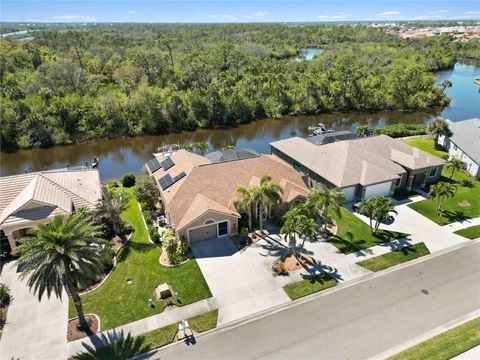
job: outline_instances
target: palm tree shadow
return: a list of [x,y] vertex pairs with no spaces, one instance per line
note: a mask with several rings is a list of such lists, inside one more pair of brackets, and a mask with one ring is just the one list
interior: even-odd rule
[[121,262],[127,259],[128,257],[131,253],[133,251],[144,253],[150,250],[156,246],[153,244],[141,243],[129,241],[122,246],[117,255],[117,262]]
[[[114,331],[107,334],[89,336],[94,346],[92,346],[84,342],[82,344],[88,352],[79,353],[71,358],[73,359],[80,360],[107,359],[105,360],[116,359],[127,359],[139,354],[151,350],[151,346],[147,344],[144,344],[145,338],[144,336],[140,336],[132,337],[130,333],[125,337],[123,331],[119,333]],[[151,357],[147,355],[145,358]]]

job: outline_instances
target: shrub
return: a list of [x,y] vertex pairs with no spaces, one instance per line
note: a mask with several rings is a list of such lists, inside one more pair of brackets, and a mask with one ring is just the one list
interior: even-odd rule
[[0,307],[3,307],[9,304],[11,300],[11,292],[8,286],[4,285],[5,284],[0,283]]
[[105,274],[113,268],[113,264],[114,252],[111,247],[108,244],[103,250],[100,259],[102,266],[102,270]]
[[122,181],[122,185],[127,188],[132,187],[135,185],[136,179],[134,174],[130,173],[127,173],[123,176]]
[[162,244],[164,249],[167,253],[168,258],[171,264],[175,264],[183,259],[188,249],[188,243],[183,239],[177,240],[172,230],[167,228],[162,234]]
[[427,125],[423,124],[407,124],[401,123],[399,124],[389,125],[382,128],[378,128],[374,129],[374,135],[378,135],[383,134],[395,138],[427,134]]
[[288,271],[287,271],[283,262],[281,259],[276,259],[278,260],[275,260],[272,266],[272,271],[274,276],[275,276],[284,275],[282,276],[288,275]]
[[135,187],[135,196],[138,201],[143,204],[149,208],[153,208],[157,201],[159,196],[159,192],[158,188],[153,179],[154,178],[147,176],[149,177],[141,177],[137,179]]
[[153,242],[157,244],[160,243],[160,236],[157,228],[153,226],[149,226],[149,232],[150,238]]
[[145,210],[143,211],[142,211],[145,221],[147,225],[148,226],[154,225],[153,224],[153,219],[151,214],[150,211],[146,210]]
[[132,224],[127,222],[125,222],[124,225],[124,230],[125,234],[131,234],[133,232],[134,228]]
[[109,182],[108,180],[107,186],[109,190],[112,190],[118,187],[120,185],[114,180],[110,180]]

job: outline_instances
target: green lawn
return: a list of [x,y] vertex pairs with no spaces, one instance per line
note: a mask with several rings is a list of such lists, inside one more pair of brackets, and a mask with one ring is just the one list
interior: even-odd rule
[[475,239],[479,237],[480,237],[480,225],[475,225],[477,226],[473,226],[459,230],[455,231],[454,233],[469,239]]
[[480,345],[480,317],[465,324],[445,332],[402,352],[388,359],[391,360],[428,360],[432,359],[439,360],[446,360],[456,356],[476,346]]
[[310,279],[303,280],[289,284],[283,287],[284,290],[290,298],[290,299],[294,300],[329,288],[334,286],[338,283],[327,275],[323,274],[315,276]]
[[341,218],[335,215],[331,215],[337,224],[337,234],[330,239],[329,241],[341,251],[346,254],[358,251],[364,249],[386,242],[404,237],[409,235],[404,233],[382,230],[378,230],[376,235],[371,234],[370,226],[368,225],[345,208],[341,208]]
[[[155,308],[148,307],[148,298],[154,298],[153,291],[156,286],[166,282],[172,285],[174,291],[178,292],[180,301],[177,305],[181,306],[211,297],[211,293],[195,259],[193,259],[178,267],[168,268],[159,264],[160,249],[148,241],[147,230],[144,225],[136,200],[132,196],[128,208],[123,215],[125,220],[130,222],[135,230],[130,241],[126,243],[119,254],[117,266],[105,283],[98,289],[89,294],[82,296],[85,312],[97,314],[101,320],[101,331],[105,330],[162,312],[165,306],[163,301],[155,301]],[[76,313],[72,302],[69,303],[69,317],[75,317]],[[127,284],[128,279],[132,279],[132,284]]]
[[[451,181],[449,178],[451,174],[450,170],[444,168],[442,171],[442,176],[439,181],[452,182],[457,188],[454,198],[447,198],[444,202],[443,206],[444,210],[442,217],[436,210],[434,200],[425,200],[407,205],[438,224],[443,225],[466,219],[480,216],[480,186],[480,182],[472,179],[465,174],[457,172]],[[426,190],[428,191],[428,186]]]
[[419,243],[414,245],[402,248],[402,249],[382,255],[372,258],[358,262],[357,264],[369,270],[376,272],[396,265],[402,263],[430,254],[428,249],[424,243]]
[[449,156],[447,152],[441,150],[437,150],[433,148],[433,142],[431,139],[424,137],[426,138],[421,138],[407,139],[403,140],[405,143],[409,145],[417,148],[433,155],[441,158],[447,160]]
[[[111,346],[109,346],[71,357],[71,359],[82,360],[99,359],[110,360],[131,358],[141,353],[172,343],[178,327],[178,322],[132,338],[128,336],[122,341],[118,342]],[[187,319],[192,329],[198,333],[211,329],[216,327],[218,315],[218,310],[215,310]]]

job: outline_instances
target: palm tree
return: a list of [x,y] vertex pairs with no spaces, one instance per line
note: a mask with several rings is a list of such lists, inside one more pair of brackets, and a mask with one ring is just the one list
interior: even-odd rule
[[455,158],[455,157],[451,159],[450,159],[447,164],[447,168],[451,169],[452,171],[450,178],[451,181],[453,177],[455,172],[458,171],[462,170],[464,168],[464,164],[459,158]]
[[433,199],[436,203],[436,210],[441,212],[442,210],[442,205],[445,198],[454,196],[456,192],[456,187],[453,185],[449,183],[443,182],[439,182],[431,187],[429,194],[432,195],[432,201]]
[[341,217],[341,207],[347,205],[348,201],[345,196],[343,192],[340,188],[330,188],[320,183],[318,189],[312,189],[310,193],[307,198],[306,205],[314,214],[314,216],[320,214],[324,227],[324,231],[327,231],[327,228],[329,216],[328,215],[329,211],[333,211],[338,217]]
[[246,212],[248,216],[249,231],[252,231],[252,207],[255,202],[254,193],[253,189],[243,186],[238,186],[235,191],[232,197],[231,201],[239,212]]
[[263,175],[260,180],[260,183],[258,187],[253,188],[253,196],[258,209],[258,217],[259,221],[260,229],[263,229],[263,213],[264,209],[270,209],[271,206],[280,203],[283,190],[281,186],[271,182],[271,177],[268,175]]
[[438,148],[438,140],[440,136],[445,136],[447,137],[451,135],[451,132],[449,128],[448,124],[444,119],[440,118],[436,118],[435,120],[428,124],[427,128],[427,132],[431,135],[434,141],[434,147]]
[[442,92],[444,92],[446,88],[451,88],[453,85],[452,81],[447,79],[445,79],[441,84],[442,88]]
[[102,198],[97,205],[97,216],[104,221],[110,223],[113,227],[115,233],[120,236],[123,236],[123,220],[121,219],[121,215],[126,209],[128,201],[128,197],[126,193],[121,191],[109,190],[106,186],[102,186]]
[[302,249],[306,240],[306,239],[314,237],[318,232],[318,226],[314,218],[310,217],[309,210],[305,205],[296,204],[284,215],[285,222],[280,231],[280,232],[288,237],[289,241],[289,247],[292,254],[296,255],[296,235],[303,239],[301,247]]
[[83,307],[79,293],[79,287],[87,287],[100,276],[102,267],[99,254],[104,240],[100,238],[102,226],[94,225],[94,216],[92,212],[81,210],[71,216],[57,215],[47,224],[40,224],[32,231],[31,235],[22,239],[21,244],[16,250],[19,256],[18,262],[24,265],[20,278],[28,278],[27,284],[29,288],[34,290],[40,300],[46,291],[48,297],[53,293],[61,299],[63,288],[72,297],[79,319],[79,326],[83,329],[87,329],[88,325],[84,314]]
[[[397,214],[392,201],[383,196],[375,197],[369,199],[364,203],[360,206],[359,211],[362,214],[369,217],[370,222],[370,226],[372,234],[375,234],[378,230],[381,222],[387,220],[391,216],[391,212]],[[373,225],[373,219],[376,222]]]

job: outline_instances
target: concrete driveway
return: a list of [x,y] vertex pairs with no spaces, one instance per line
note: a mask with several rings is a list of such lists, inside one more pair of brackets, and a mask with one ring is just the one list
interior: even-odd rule
[[260,241],[240,253],[229,238],[216,238],[192,244],[191,247],[201,270],[219,307],[219,324],[223,324],[274,306],[290,301],[282,288],[286,284],[292,281],[289,277],[276,277],[272,275],[271,267],[276,257],[270,251],[264,240]]

